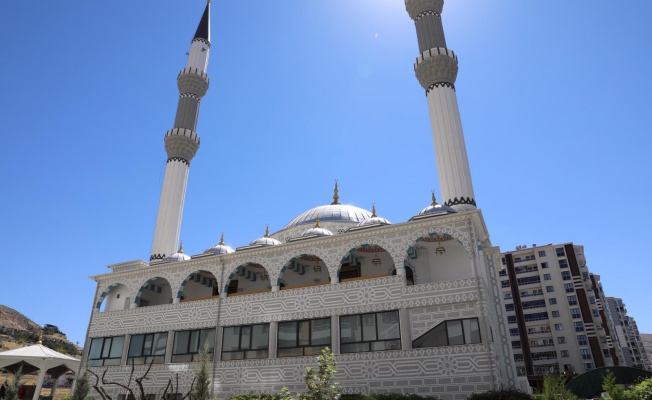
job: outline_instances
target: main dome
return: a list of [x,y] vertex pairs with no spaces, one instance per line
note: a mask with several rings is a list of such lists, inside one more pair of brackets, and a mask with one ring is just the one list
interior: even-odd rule
[[367,210],[351,205],[333,204],[315,207],[301,214],[295,218],[284,227],[284,229],[310,223],[315,223],[318,217],[321,222],[337,222],[357,224],[371,217],[372,214]]

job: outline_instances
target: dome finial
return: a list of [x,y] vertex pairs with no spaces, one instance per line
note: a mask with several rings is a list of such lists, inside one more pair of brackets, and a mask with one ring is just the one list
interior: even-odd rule
[[375,203],[376,202],[372,203],[372,213],[371,217],[373,218],[377,217],[376,212]]
[[432,190],[431,192],[432,200],[432,204],[430,205],[435,206],[439,204],[437,203],[434,190]]
[[222,232],[221,237],[219,244],[220,245],[224,246],[225,245],[224,242],[224,232],[223,234]]
[[41,331],[38,338],[37,343],[37,344],[42,345],[43,343],[43,331]]
[[266,227],[265,235],[264,236],[265,238],[269,238],[269,224],[267,224]]
[[180,243],[178,253],[184,254],[183,253],[183,241],[180,241]]
[[315,226],[313,227],[317,228],[320,228],[320,225],[319,214],[317,214],[316,219]]
[[334,190],[333,201],[331,204],[332,205],[339,205],[340,203],[339,204],[338,185],[338,181],[336,178],[335,182],[335,186]]

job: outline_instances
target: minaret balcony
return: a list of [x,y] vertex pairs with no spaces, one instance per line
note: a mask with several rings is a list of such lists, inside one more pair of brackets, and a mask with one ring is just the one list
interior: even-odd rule
[[434,84],[440,83],[454,85],[457,76],[458,68],[458,61],[457,57],[453,51],[442,47],[435,47],[422,52],[416,59],[414,67],[417,78],[422,87],[427,90]]

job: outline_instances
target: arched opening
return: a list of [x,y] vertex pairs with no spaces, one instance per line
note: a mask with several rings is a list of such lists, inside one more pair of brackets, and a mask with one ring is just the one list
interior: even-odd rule
[[[415,277],[414,271],[411,266],[407,265],[404,266],[405,270],[406,280],[407,286],[411,286],[415,284],[416,280],[416,275]],[[397,272],[395,268],[393,268],[391,274],[393,276],[397,275]]]
[[228,296],[266,292],[271,291],[271,287],[269,274],[262,265],[254,263],[247,263],[237,267],[235,271],[229,276],[224,288]]
[[434,282],[438,282],[467,279],[472,277],[472,265],[465,248],[459,241],[447,234],[440,235],[433,233],[426,236],[418,238],[413,245],[408,248],[405,261],[406,269],[411,268],[413,272],[413,279],[415,284],[424,284]]
[[148,280],[140,289],[135,301],[138,307],[143,307],[167,304],[172,303],[172,290],[169,283],[166,279],[159,277]]
[[129,295],[127,287],[119,283],[114,284],[109,286],[101,293],[100,298],[95,307],[101,312],[119,310],[128,309],[130,301]]
[[381,247],[376,245],[363,244],[361,246],[351,249],[346,256],[342,258],[340,267],[338,274],[340,282],[344,282],[361,279],[371,279],[390,275],[390,271],[394,268],[394,263],[390,253]]
[[299,288],[326,284],[330,284],[330,278],[327,266],[320,258],[314,255],[303,254],[298,257],[294,257],[286,263],[281,272],[278,283],[282,290],[295,289]]
[[192,301],[209,299],[218,297],[219,295],[218,281],[211,272],[201,270],[192,273],[184,280],[179,291],[176,295],[182,302],[187,301]]

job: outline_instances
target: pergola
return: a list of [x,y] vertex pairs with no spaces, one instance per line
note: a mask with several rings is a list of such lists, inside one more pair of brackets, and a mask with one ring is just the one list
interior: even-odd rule
[[53,398],[56,390],[56,380],[66,372],[71,371],[76,374],[80,366],[81,361],[70,356],[62,354],[46,347],[39,343],[31,346],[2,352],[0,352],[0,367],[14,374],[21,366],[23,373],[31,373],[38,370],[39,374],[34,394],[32,400],[38,400],[46,372],[54,379],[51,395]]

